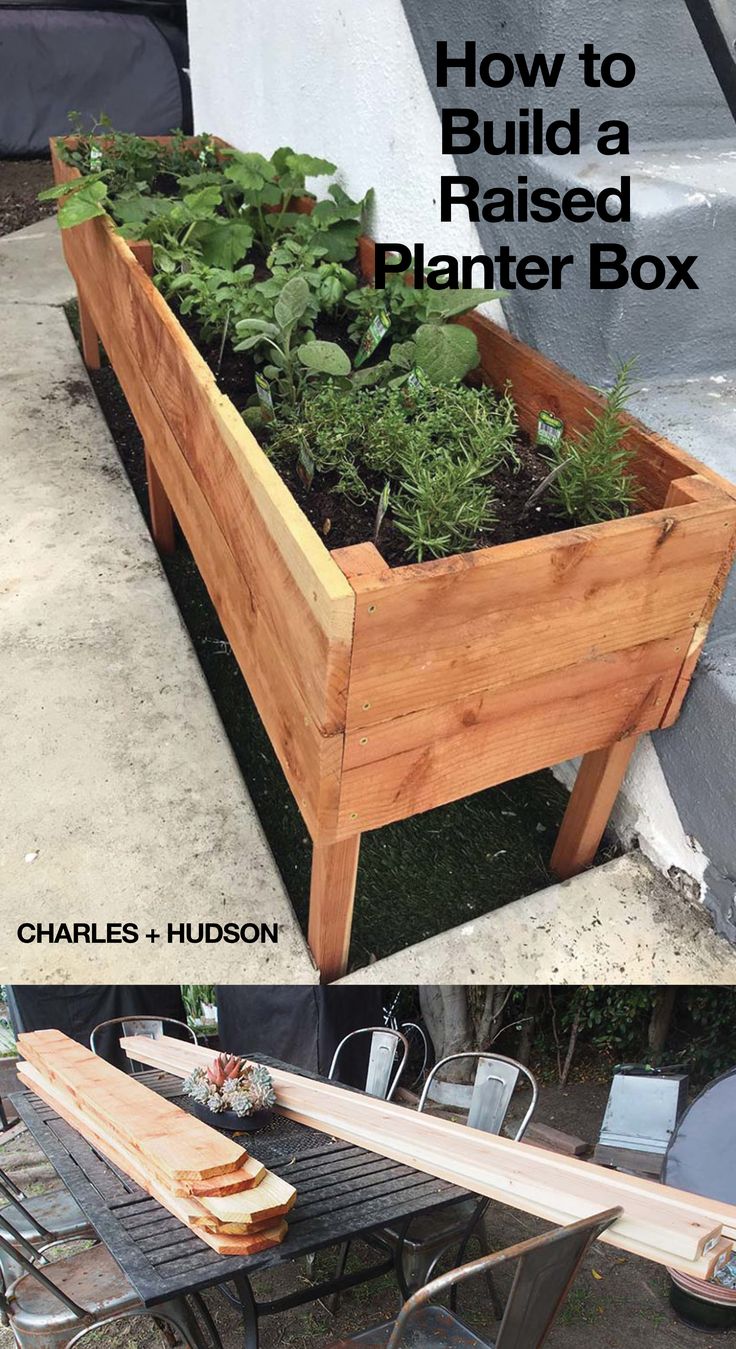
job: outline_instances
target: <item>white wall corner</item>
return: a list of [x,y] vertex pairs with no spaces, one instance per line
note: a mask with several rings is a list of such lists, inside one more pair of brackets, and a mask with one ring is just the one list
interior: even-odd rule
[[[371,5],[334,0],[283,0],[277,5],[265,5],[262,0],[188,0],[191,77],[196,130],[218,134],[238,147],[270,154],[282,144],[329,159],[339,167],[338,180],[351,195],[361,197],[370,185],[376,188],[376,207],[370,230],[382,242],[424,243],[427,255],[445,253],[457,257],[484,252],[475,225],[468,221],[440,222],[438,198],[441,175],[457,172],[453,158],[442,154],[440,119],[400,0],[372,0]],[[482,311],[506,327],[498,301]]]
[[[705,892],[704,874],[708,864],[708,859],[697,841],[685,833],[660,762],[650,736],[642,736],[633,756],[611,817],[611,828],[626,848],[638,845],[646,857],[675,884],[703,900]],[[570,789],[574,783],[580,760],[570,760],[553,768],[554,775]]]

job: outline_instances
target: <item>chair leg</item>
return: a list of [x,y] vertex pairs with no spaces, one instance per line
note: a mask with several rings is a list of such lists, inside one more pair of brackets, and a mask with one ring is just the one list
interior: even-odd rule
[[[178,1332],[188,1349],[210,1349],[206,1338],[202,1333],[201,1329],[185,1298],[179,1297],[161,1304],[155,1308],[153,1314],[156,1320],[167,1324]],[[212,1323],[212,1329],[215,1334],[214,1349],[220,1349],[221,1343],[220,1338]]]
[[[337,1265],[335,1273],[335,1278],[340,1279],[344,1275],[351,1245],[350,1239],[342,1243],[339,1253]],[[334,1316],[339,1309],[340,1303],[340,1291],[338,1290],[330,1298],[328,1304],[329,1309]]]
[[203,1296],[198,1293],[193,1293],[192,1299],[211,1339],[214,1349],[222,1349],[222,1342],[212,1316]]

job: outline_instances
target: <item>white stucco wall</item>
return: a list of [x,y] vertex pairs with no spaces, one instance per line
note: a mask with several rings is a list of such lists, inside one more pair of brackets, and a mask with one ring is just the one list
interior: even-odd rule
[[430,252],[483,253],[476,229],[469,222],[441,223],[436,202],[441,174],[455,172],[454,160],[440,152],[440,122],[399,0],[314,0],[308,4],[301,0],[189,0],[190,57],[196,130],[216,133],[240,148],[269,154],[282,144],[329,159],[338,166],[337,179],[348,192],[359,198],[370,185],[376,188],[376,207],[370,230],[378,240],[407,243],[422,241]]

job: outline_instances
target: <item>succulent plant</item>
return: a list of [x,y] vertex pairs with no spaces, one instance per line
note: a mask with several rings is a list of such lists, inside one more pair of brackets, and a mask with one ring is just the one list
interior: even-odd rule
[[259,1110],[270,1108],[275,1102],[276,1097],[270,1073],[263,1065],[254,1064],[236,1056],[220,1054],[210,1068],[196,1067],[183,1084],[183,1091],[198,1104],[203,1105],[216,1114],[224,1110],[232,1111],[240,1117],[249,1115]]

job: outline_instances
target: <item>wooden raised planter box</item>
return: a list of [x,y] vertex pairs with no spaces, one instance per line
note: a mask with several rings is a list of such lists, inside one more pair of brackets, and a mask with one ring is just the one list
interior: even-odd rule
[[[173,512],[184,532],[314,843],[308,940],[324,979],[335,979],[346,969],[361,833],[578,755],[585,756],[551,862],[556,874],[568,877],[592,862],[638,736],[676,720],[727,575],[736,542],[736,504],[726,483],[686,453],[630,418],[627,438],[641,490],[641,512],[632,517],[418,564],[389,569],[372,543],[328,551],[150,279],[149,245],[129,246],[102,216],[62,233],[66,258],[78,287],[86,360],[93,365],[101,338],[145,441],[154,536],[162,549],[173,547]],[[600,410],[601,397],[561,368],[475,312],[464,320],[478,336],[484,375],[498,388],[510,381],[523,429],[533,436],[542,408],[562,416],[568,432],[589,427],[588,410]],[[364,274],[372,271],[371,241],[360,241]],[[77,175],[53,154],[57,182]]]

